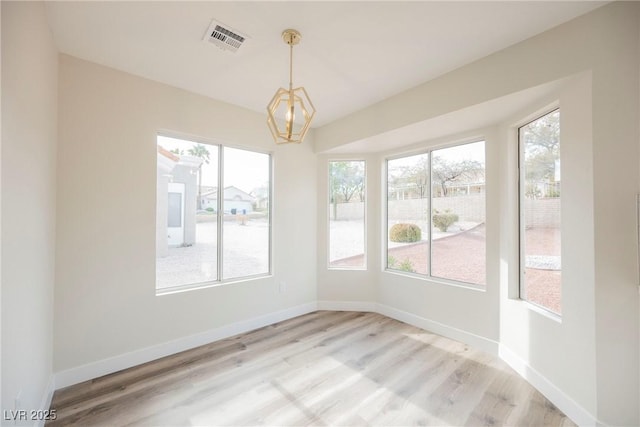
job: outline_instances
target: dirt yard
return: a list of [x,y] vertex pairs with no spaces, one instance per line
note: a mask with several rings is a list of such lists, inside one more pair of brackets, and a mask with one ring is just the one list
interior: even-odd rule
[[[485,261],[486,257],[485,226],[481,225],[472,229],[450,236],[437,239],[433,242],[432,263],[432,276],[481,285],[486,285],[486,270]],[[561,271],[557,269],[548,269],[544,266],[535,268],[527,267],[525,271],[526,284],[524,290],[529,301],[547,308],[556,313],[561,314]],[[388,249],[389,258],[393,264],[392,268],[399,269],[410,267],[415,273],[428,274],[429,242],[421,242]],[[534,228],[526,230],[526,246],[528,255],[554,256],[559,257],[559,233],[558,229],[542,228]],[[355,256],[333,262],[332,267],[345,267],[362,264],[362,256]]]

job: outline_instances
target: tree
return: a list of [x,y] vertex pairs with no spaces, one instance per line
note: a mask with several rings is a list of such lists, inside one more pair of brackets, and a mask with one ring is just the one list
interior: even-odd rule
[[546,185],[545,196],[554,196],[557,191],[555,187],[556,179],[556,172],[560,159],[559,145],[560,139],[560,121],[559,110],[556,110],[522,127],[520,131],[521,142],[524,146],[524,153],[525,179],[529,187],[526,193],[528,197],[534,198],[541,194],[538,185],[542,183],[551,185]]
[[329,162],[330,190],[330,201],[333,206],[333,214],[334,220],[337,219],[337,204],[340,202],[345,203],[349,203],[355,194],[359,195],[360,201],[364,201],[364,174],[363,163],[359,161],[346,161],[342,162]]
[[429,179],[429,160],[428,156],[424,156],[418,159],[418,163],[408,170],[408,181],[415,185],[418,191],[418,195],[420,199],[425,198],[428,189]]
[[388,168],[388,188],[389,192],[388,197],[392,197],[406,199],[424,199],[428,191],[429,173],[429,160],[428,155],[422,155],[414,159],[415,163],[401,163],[392,165],[389,161]]
[[189,149],[188,152],[189,155],[201,158],[203,161],[198,168],[198,189],[197,208],[199,211],[202,207],[201,193],[202,185],[202,168],[203,164],[209,164],[210,154],[207,148],[202,144],[196,144]]
[[448,191],[448,184],[455,182],[463,182],[476,181],[482,176],[484,168],[480,162],[473,160],[466,160],[454,161],[445,159],[436,155],[433,157],[432,176],[432,180],[434,184],[438,184],[442,190],[442,195],[447,197]]

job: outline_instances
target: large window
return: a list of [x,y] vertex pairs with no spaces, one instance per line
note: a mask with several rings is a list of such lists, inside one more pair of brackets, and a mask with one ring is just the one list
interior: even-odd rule
[[435,150],[420,154],[387,160],[387,269],[478,285],[484,285],[486,281],[485,232],[485,158],[484,141]]
[[365,161],[329,161],[329,268],[360,269],[366,268],[365,247]]
[[156,286],[157,290],[197,285],[235,278],[267,274],[270,270],[270,155],[256,152],[195,142],[158,135],[157,142],[156,260]]
[[561,262],[560,185],[561,181],[560,170],[560,111],[556,110],[526,125],[519,128],[520,200],[520,238],[521,270],[520,295],[521,298],[557,314],[561,314]]

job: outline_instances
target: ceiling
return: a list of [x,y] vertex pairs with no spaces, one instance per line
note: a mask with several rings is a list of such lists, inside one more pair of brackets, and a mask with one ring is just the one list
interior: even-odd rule
[[[289,50],[280,37],[283,29],[294,28],[302,32],[302,41],[294,49],[294,85],[306,88],[317,109],[314,127],[321,126],[574,18],[605,3],[590,1],[510,1],[498,2],[476,1],[343,2],[331,1],[236,2],[135,1],[79,2],[46,2],[49,21],[57,47],[61,52],[266,114],[266,106],[278,87],[287,87]],[[248,36],[248,41],[234,54],[202,40],[213,18]]]

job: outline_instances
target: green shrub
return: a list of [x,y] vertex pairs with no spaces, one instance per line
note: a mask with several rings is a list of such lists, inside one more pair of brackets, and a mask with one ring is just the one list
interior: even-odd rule
[[389,239],[393,242],[400,242],[405,243],[412,242],[416,242],[421,240],[421,230],[418,226],[414,224],[404,223],[400,223],[392,226],[389,232]]
[[388,255],[387,260],[387,267],[390,268],[395,268],[397,261],[394,256]]
[[415,272],[412,261],[408,259],[403,260],[398,266],[397,264],[397,260],[395,257],[388,255],[387,260],[387,268],[401,271],[410,272]]
[[401,262],[399,269],[399,270],[407,272],[415,272],[415,269],[413,268],[413,264],[410,259],[405,259],[405,260]]
[[441,213],[437,210],[434,211],[433,217],[432,222],[433,220],[433,225],[437,228],[442,232],[446,232],[450,226],[459,220],[459,216],[448,209],[443,213]]
[[211,212],[211,213],[215,212],[215,209],[212,207],[208,207],[205,209],[207,212]]

